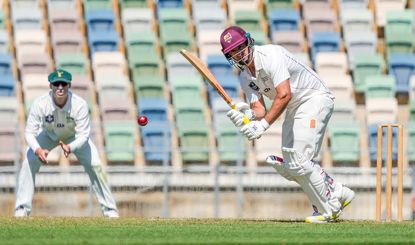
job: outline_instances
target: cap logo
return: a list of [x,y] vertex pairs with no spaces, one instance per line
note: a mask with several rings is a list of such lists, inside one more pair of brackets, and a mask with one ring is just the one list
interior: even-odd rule
[[232,42],[232,35],[228,32],[229,33],[225,34],[223,38],[225,42],[230,43]]
[[63,72],[57,71],[57,74],[59,78],[62,77]]

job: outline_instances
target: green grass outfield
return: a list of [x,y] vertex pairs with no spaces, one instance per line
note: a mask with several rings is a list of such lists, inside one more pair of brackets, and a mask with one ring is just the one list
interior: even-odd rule
[[0,244],[146,244],[242,244],[306,244],[326,243],[349,244],[415,244],[415,223],[408,221],[400,223],[377,223],[366,221],[344,221],[328,224],[308,224],[296,221],[256,220],[212,219],[149,219],[127,218],[114,219],[96,218],[53,218],[35,217],[20,219],[2,217],[0,221]]

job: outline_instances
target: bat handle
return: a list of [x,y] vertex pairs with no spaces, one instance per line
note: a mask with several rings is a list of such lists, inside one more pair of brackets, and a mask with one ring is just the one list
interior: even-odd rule
[[[243,123],[245,124],[245,125],[249,123],[250,121],[246,115],[244,115]],[[237,109],[236,104],[233,103],[230,105],[232,109]]]

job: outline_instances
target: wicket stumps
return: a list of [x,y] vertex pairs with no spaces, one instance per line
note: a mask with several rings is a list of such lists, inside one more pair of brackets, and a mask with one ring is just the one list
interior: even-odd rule
[[398,124],[382,124],[378,126],[377,138],[378,136],[377,157],[377,174],[376,197],[376,221],[381,222],[381,215],[382,183],[382,162],[383,164],[382,153],[383,129],[386,128],[387,129],[386,140],[387,138],[386,171],[386,186],[385,190],[386,194],[386,221],[388,222],[392,221],[392,138],[393,128],[398,128],[398,138],[397,169],[398,171],[397,176],[398,180],[397,187],[397,221],[402,221],[403,219],[402,210],[403,212],[403,177],[403,129],[402,125]]

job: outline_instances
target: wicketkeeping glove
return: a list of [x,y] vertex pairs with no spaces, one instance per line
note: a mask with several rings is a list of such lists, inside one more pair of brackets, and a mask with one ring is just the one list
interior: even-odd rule
[[243,125],[244,123],[244,116],[245,116],[250,120],[251,120],[256,117],[255,116],[254,113],[250,108],[248,104],[243,102],[240,102],[236,104],[236,109],[232,109],[227,112],[227,115],[236,127],[239,127]]
[[240,131],[242,133],[250,140],[252,140],[260,138],[263,133],[269,128],[269,123],[263,118],[262,120],[258,121],[252,121],[241,128]]

